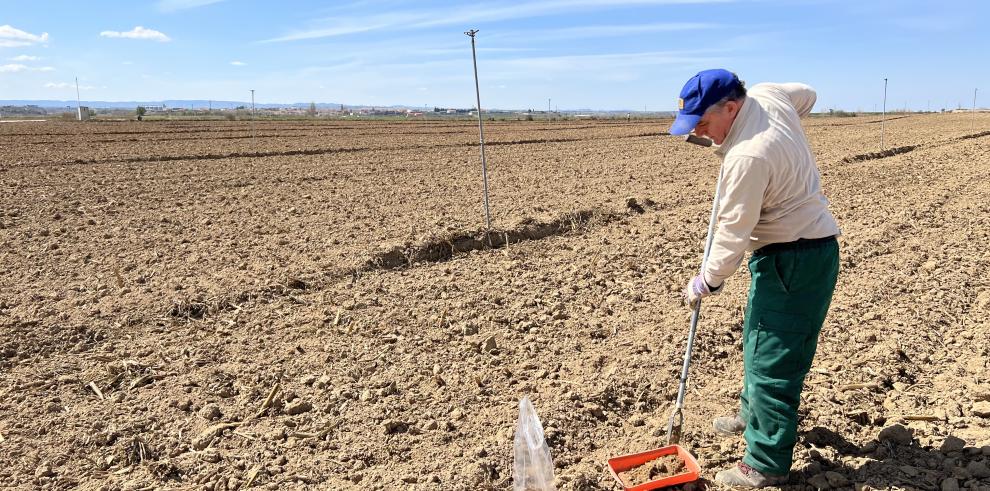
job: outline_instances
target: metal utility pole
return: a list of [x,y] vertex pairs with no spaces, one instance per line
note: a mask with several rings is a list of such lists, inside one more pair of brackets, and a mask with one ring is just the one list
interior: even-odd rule
[[885,116],[885,112],[887,92],[887,78],[884,78],[884,90],[883,109],[881,123],[880,148],[881,152],[884,147],[884,132]]
[[250,89],[251,94],[252,112],[252,118],[256,117],[255,116],[255,100],[254,95],[255,91],[254,89]]
[[79,88],[78,81],[78,77],[75,77],[75,83],[77,91],[77,117],[79,121],[82,121],[81,104]]
[[551,98],[548,98],[547,122],[547,127],[546,142],[548,145],[549,141],[551,127],[550,123],[551,105]]
[[972,111],[973,113],[973,117],[974,125],[975,127],[976,117],[976,104],[978,88],[974,88],[973,107]]
[[480,143],[480,152],[482,164],[484,205],[486,224],[486,231],[490,231],[491,225],[488,190],[487,169],[484,142],[482,111],[480,101],[480,92],[477,69],[475,42],[475,36],[478,30],[473,29],[465,32],[471,39],[472,54],[474,74],[476,89],[476,97],[478,116]]

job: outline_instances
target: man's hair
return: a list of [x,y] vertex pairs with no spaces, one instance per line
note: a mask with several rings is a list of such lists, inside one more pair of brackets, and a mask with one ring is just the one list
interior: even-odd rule
[[711,108],[722,108],[728,101],[741,101],[745,99],[747,94],[744,81],[738,79],[738,75],[735,78],[736,83],[729,93],[728,95],[727,95],[711,106]]

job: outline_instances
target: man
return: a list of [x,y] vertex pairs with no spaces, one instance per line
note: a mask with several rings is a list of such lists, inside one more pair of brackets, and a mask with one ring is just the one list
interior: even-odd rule
[[680,110],[669,132],[675,135],[694,134],[712,139],[722,160],[722,177],[717,226],[704,271],[689,281],[685,293],[690,305],[722,289],[724,281],[736,271],[747,251],[752,251],[749,265],[751,281],[743,329],[744,378],[738,415],[715,419],[714,427],[721,434],[743,433],[748,446],[740,464],[716,474],[716,481],[731,485],[758,488],[786,482],[796,438],[799,397],[817,347],[818,336],[831,301],[838,273],[838,245],[835,238],[840,232],[821,190],[819,172],[799,120],[810,112],[817,98],[812,87],[797,83],[755,85],[748,91],[734,73],[719,69],[700,72],[688,81],[680,93]]

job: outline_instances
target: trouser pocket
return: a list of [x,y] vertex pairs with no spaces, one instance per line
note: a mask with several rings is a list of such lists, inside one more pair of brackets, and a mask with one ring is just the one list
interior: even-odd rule
[[810,368],[816,350],[818,333],[816,328],[805,315],[763,310],[752,314],[757,316],[755,328],[750,331],[749,349],[750,348],[748,368],[759,375],[774,379],[792,379],[803,376]]

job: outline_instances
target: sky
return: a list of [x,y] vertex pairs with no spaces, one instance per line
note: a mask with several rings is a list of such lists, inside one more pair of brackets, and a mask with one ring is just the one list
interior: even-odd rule
[[734,70],[749,86],[765,81],[810,83],[819,94],[816,110],[880,111],[883,102],[884,78],[888,78],[887,109],[923,110],[972,106],[975,88],[979,106],[990,107],[990,33],[990,2],[967,0],[955,2],[872,0],[563,0],[472,2],[365,0],[336,2],[306,1],[183,0],[123,1],[0,0],[0,99],[74,99],[77,76],[82,100],[145,101],[184,99],[249,101],[252,88],[258,103],[330,102],[372,106],[475,107],[471,39],[463,32],[475,28],[482,108],[574,110],[578,109],[672,111],[685,80],[707,67]]

